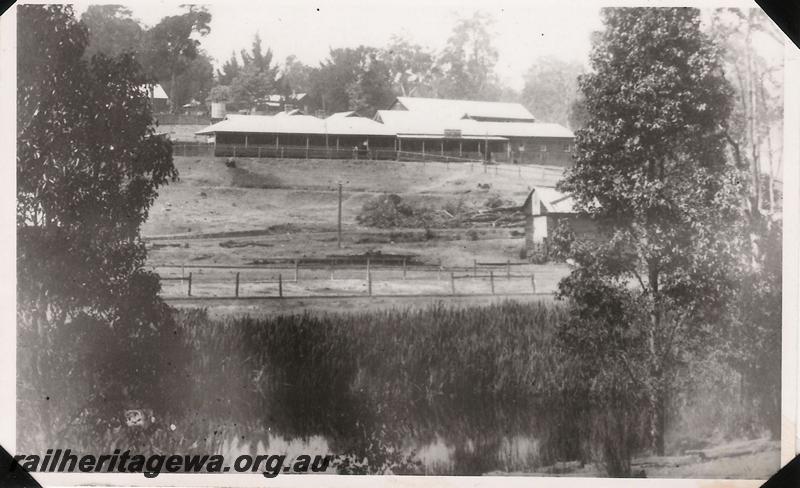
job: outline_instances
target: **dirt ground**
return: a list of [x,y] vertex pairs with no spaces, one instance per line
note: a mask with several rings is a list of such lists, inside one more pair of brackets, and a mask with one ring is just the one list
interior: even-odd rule
[[[560,278],[569,272],[564,264],[529,265],[519,258],[525,235],[522,227],[495,227],[482,223],[469,228],[423,229],[379,229],[362,226],[355,220],[365,202],[379,194],[394,193],[409,201],[440,209],[449,204],[484,210],[489,200],[500,198],[509,205],[522,205],[533,185],[553,186],[561,173],[551,168],[526,168],[518,174],[467,164],[311,160],[241,159],[233,169],[226,166],[221,158],[174,158],[181,178],[162,189],[142,230],[148,247],[148,265],[164,277],[177,278],[193,273],[193,297],[233,297],[235,290],[235,272],[241,273],[240,296],[269,297],[278,296],[278,273],[282,275],[284,296],[335,295],[368,295],[368,282],[363,267],[337,268],[332,280],[329,269],[301,269],[301,279],[295,284],[293,266],[286,269],[252,270],[196,268],[204,265],[250,266],[271,259],[299,260],[325,258],[332,255],[391,254],[407,255],[415,262],[429,267],[423,272],[412,271],[404,280],[398,269],[372,269],[372,293],[378,295],[453,295],[450,268],[468,268],[479,262],[513,263],[513,279],[496,279],[494,293],[512,295],[534,293],[531,275],[535,275],[536,292],[553,292]],[[488,268],[480,271],[483,278],[469,278],[456,269],[455,294],[492,294]],[[165,297],[185,297],[188,293],[187,281],[172,280],[162,282]],[[342,245],[337,242],[338,182],[343,183],[342,222]],[[493,271],[505,276],[502,267]],[[195,268],[179,270],[187,265]]]

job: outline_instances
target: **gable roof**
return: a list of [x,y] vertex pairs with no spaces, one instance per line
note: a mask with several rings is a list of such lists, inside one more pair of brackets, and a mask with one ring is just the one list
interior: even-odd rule
[[408,111],[429,114],[451,118],[469,118],[492,119],[515,120],[532,122],[536,119],[525,107],[518,103],[477,101],[467,100],[443,99],[415,97],[398,97],[395,106],[398,103]]
[[575,209],[575,200],[571,195],[560,192],[554,188],[542,187],[534,187],[531,191],[526,202],[527,206],[527,200],[531,201],[530,211],[532,215],[543,215],[556,213],[563,214],[578,213]]

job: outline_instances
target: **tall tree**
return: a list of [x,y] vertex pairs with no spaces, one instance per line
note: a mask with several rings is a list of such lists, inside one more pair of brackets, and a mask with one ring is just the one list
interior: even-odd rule
[[483,12],[476,12],[472,17],[461,19],[456,23],[444,49],[437,60],[437,67],[443,73],[438,87],[439,96],[449,98],[478,99],[493,99],[497,97],[495,67],[498,60],[498,52],[493,43],[492,26],[495,19]]
[[386,47],[380,51],[379,56],[388,67],[394,91],[398,96],[434,96],[433,88],[434,82],[441,74],[434,61],[434,54],[421,46],[410,42],[404,38],[393,36]]
[[184,72],[176,77],[176,85],[173,91],[174,103],[179,107],[191,102],[196,101],[202,103],[209,97],[211,89],[214,83],[214,69],[210,58],[204,51],[200,50]]
[[310,79],[312,68],[298,60],[295,55],[289,55],[281,68],[278,84],[282,93],[287,96],[296,93],[307,93],[310,88]]
[[178,106],[172,95],[177,93],[176,78],[188,69],[194,59],[198,56],[200,41],[195,36],[206,36],[210,31],[211,14],[203,7],[189,5],[186,12],[180,15],[169,16],[164,18],[147,32],[145,43],[145,56],[144,65],[148,71],[160,81],[165,88],[170,98],[170,102],[173,112]]
[[272,63],[272,53],[270,49],[263,51],[260,36],[256,33],[250,53],[245,50],[241,50],[242,66],[237,75],[231,80],[231,94],[235,101],[246,103],[252,107],[276,91],[277,86],[276,82],[278,67]]
[[564,125],[571,125],[570,116],[578,97],[578,78],[585,70],[581,63],[573,61],[565,61],[552,57],[543,57],[535,61],[525,74],[522,95],[523,103],[540,121],[558,123]]
[[[111,58],[100,55],[82,60],[87,43],[87,31],[75,18],[70,6],[21,5],[18,9],[17,171],[17,311],[20,351],[18,367],[21,416],[28,420],[19,425],[39,425],[50,445],[59,440],[54,431],[92,418],[92,425],[113,421],[132,394],[157,402],[160,380],[150,375],[162,359],[153,354],[152,343],[171,333],[169,308],[160,300],[158,276],[144,269],[145,247],[138,233],[160,186],[177,177],[169,141],[154,135],[149,99],[143,85],[149,81],[130,54]],[[102,356],[106,346],[96,340],[125,342],[129,355],[117,358]],[[77,378],[74,368],[76,357],[98,362],[96,371]],[[112,416],[95,415],[102,408],[112,408]],[[129,385],[125,391],[111,389],[120,384]],[[139,387],[150,382],[149,394]]]
[[311,97],[314,104],[329,113],[350,110],[356,110],[365,115],[369,115],[380,109],[387,107],[393,99],[389,69],[379,58],[377,49],[364,46],[353,48],[340,48],[331,50],[328,58],[311,74]]
[[[736,102],[729,136],[740,165],[749,168],[751,182],[750,207],[750,220],[754,226],[770,225],[770,220],[762,217],[774,214],[780,203],[775,196],[775,180],[780,174],[782,121],[783,117],[783,62],[782,53],[783,41],[779,30],[761,9],[720,9],[713,12],[711,26],[711,33],[725,49],[725,70],[736,92]],[[772,59],[765,55],[772,50]],[[761,184],[765,178],[768,184]],[[761,191],[766,185],[766,192]]]
[[113,57],[123,53],[132,53],[137,54],[141,52],[144,34],[144,30],[139,22],[132,17],[132,12],[127,8],[121,5],[90,5],[81,17],[81,21],[87,28],[89,35],[89,41],[84,55],[88,57],[100,53]]
[[[648,418],[648,436],[656,452],[662,455],[670,394],[683,365],[718,332],[720,318],[733,291],[741,250],[739,181],[742,175],[727,157],[725,128],[733,107],[733,90],[723,74],[720,50],[701,29],[699,10],[688,8],[614,8],[601,11],[605,29],[594,46],[591,56],[592,71],[580,79],[588,120],[576,136],[576,163],[559,187],[575,196],[579,209],[596,217],[608,240],[601,244],[583,247],[573,256],[579,267],[559,284],[560,295],[570,298],[574,306],[572,318],[562,331],[569,339],[585,346],[570,349],[572,355],[604,367],[586,373],[589,381],[616,378],[613,383],[628,392],[639,392]],[[599,303],[609,304],[607,310],[617,310],[621,319],[605,321],[595,313]]]
[[232,52],[230,58],[222,65],[222,69],[217,71],[217,81],[219,85],[229,86],[235,78],[239,75],[241,68],[235,52]]

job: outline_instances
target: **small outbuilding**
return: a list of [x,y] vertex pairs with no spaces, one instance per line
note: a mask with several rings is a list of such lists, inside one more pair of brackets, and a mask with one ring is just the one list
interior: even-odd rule
[[572,196],[558,191],[554,188],[540,187],[534,187],[528,196],[523,206],[525,217],[525,247],[528,253],[546,249],[558,225],[563,222],[569,225],[577,240],[594,240],[598,238],[598,228],[596,223],[589,215],[579,212],[575,209],[575,201]]

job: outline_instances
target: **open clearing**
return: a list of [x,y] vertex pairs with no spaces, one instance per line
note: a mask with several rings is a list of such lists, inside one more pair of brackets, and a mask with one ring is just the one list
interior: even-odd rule
[[[404,201],[437,210],[450,206],[480,213],[490,208],[489,201],[501,201],[507,207],[521,206],[534,186],[554,186],[562,171],[544,167],[501,168],[467,163],[417,163],[386,161],[266,159],[237,159],[235,168],[226,167],[224,158],[178,157],[174,157],[181,179],[163,188],[142,230],[148,245],[148,264],[163,276],[177,277],[192,272],[194,297],[233,297],[235,272],[242,273],[241,296],[277,297],[277,274],[283,275],[285,296],[332,295],[366,295],[368,286],[363,266],[336,267],[334,280],[325,266],[303,270],[303,279],[294,284],[292,270],[212,270],[199,268],[167,271],[164,266],[248,266],[272,259],[303,260],[352,255],[402,255],[429,269],[427,274],[402,280],[396,270],[379,270],[373,277],[373,294],[449,295],[453,292],[448,268],[469,267],[478,262],[514,263],[515,280],[496,280],[495,294],[501,295],[533,294],[530,276],[536,274],[536,292],[552,292],[569,269],[563,264],[524,265],[519,253],[524,243],[523,227],[494,227],[491,222],[437,229],[408,228],[378,229],[358,224],[357,217],[365,203],[381,194],[398,194]],[[492,294],[487,271],[485,279],[459,279],[455,294]],[[163,282],[165,297],[186,297],[187,282],[177,280]],[[338,183],[343,185],[342,212],[342,248],[337,247]],[[328,308],[312,300],[310,306]],[[271,301],[262,307],[278,308]],[[431,271],[442,266],[443,272]]]

